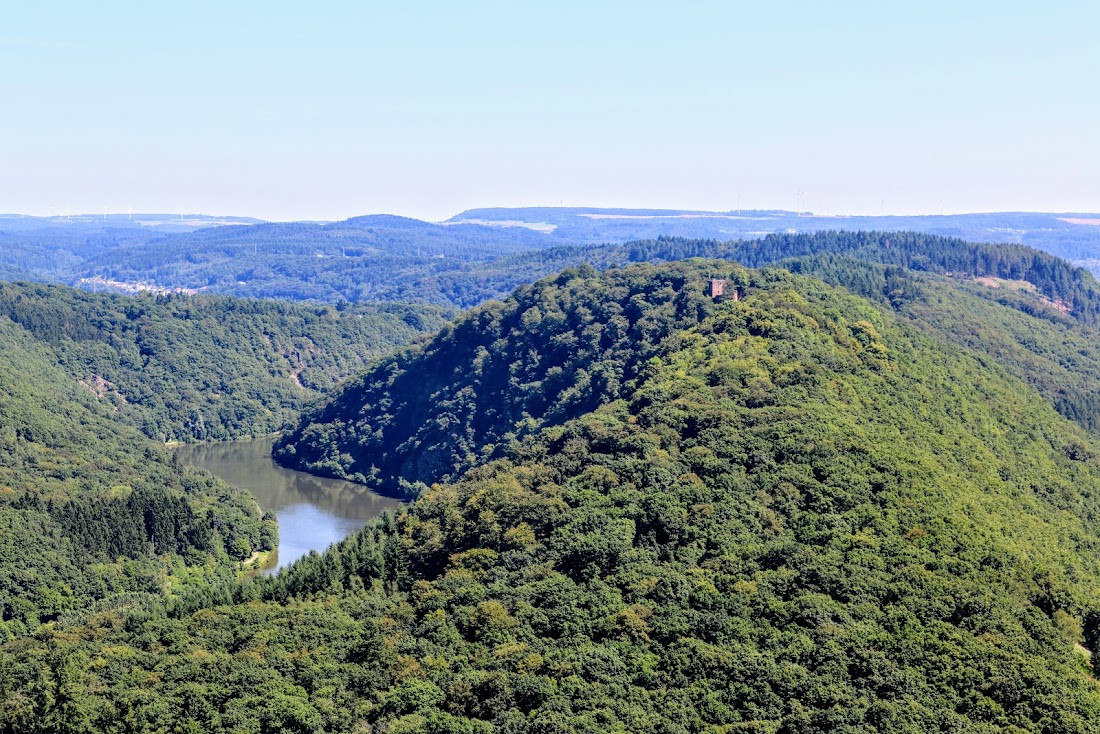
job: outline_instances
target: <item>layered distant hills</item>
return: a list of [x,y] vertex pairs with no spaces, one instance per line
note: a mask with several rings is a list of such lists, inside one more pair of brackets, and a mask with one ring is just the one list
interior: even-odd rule
[[978,242],[1026,244],[1070,260],[1096,259],[1100,248],[1100,214],[1004,212],[1000,213],[905,216],[840,216],[778,210],[752,210],[715,212],[666,209],[545,208],[493,208],[469,210],[452,217],[447,223],[473,223],[504,228],[526,227],[545,233],[559,244],[620,243],[663,236],[725,240],[762,238],[767,235],[837,230],[852,231],[910,231],[965,239]]
[[[1100,259],[1100,217],[1087,214],[1006,213],[907,217],[840,217],[778,211],[713,212],[582,208],[471,209],[439,224],[388,215],[365,216],[334,223],[268,223],[245,219],[159,215],[56,217],[47,219],[0,217],[0,278],[58,282],[96,290],[131,292],[142,289],[178,290],[255,297],[354,302],[413,301],[463,307],[506,294],[518,285],[584,259],[591,248],[665,237],[754,242],[770,235],[843,230],[909,231],[997,244],[1025,244],[1087,266]],[[547,258],[546,250],[564,250]]]

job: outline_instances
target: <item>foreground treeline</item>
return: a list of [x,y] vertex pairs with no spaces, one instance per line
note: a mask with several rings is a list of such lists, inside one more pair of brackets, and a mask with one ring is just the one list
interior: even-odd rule
[[[545,405],[532,428],[455,481],[429,487],[405,512],[377,521],[325,554],[307,557],[274,579],[198,584],[166,608],[122,605],[56,624],[0,647],[0,724],[10,731],[489,732],[1049,732],[1093,732],[1100,721],[1100,693],[1086,655],[1100,649],[1100,448],[1084,429],[1060,416],[1040,393],[983,354],[946,340],[943,329],[805,277],[711,262],[609,271],[573,271],[518,294],[553,293],[539,319],[521,320],[482,351],[455,335],[477,339],[517,309],[514,302],[482,308],[439,337],[462,345],[446,375],[489,368],[495,356],[544,345],[525,365],[555,354],[551,324],[560,318],[550,306],[576,299],[589,311],[622,308],[651,326],[636,349],[611,349],[624,377],[615,388],[550,389],[535,403],[524,386],[554,378],[537,372],[519,373],[496,392],[497,407]],[[707,302],[703,275],[718,268],[736,285],[740,301]],[[453,447],[481,428],[448,419],[439,425]],[[580,364],[564,361],[565,383],[580,384]],[[424,356],[423,390],[439,388]],[[966,289],[959,296],[1006,308]],[[593,351],[596,334],[570,349]]]
[[96,294],[59,286],[0,283],[0,316],[14,321],[47,347],[71,376],[117,410],[120,417],[158,441],[220,440],[271,433],[296,416],[303,405],[359,370],[370,360],[414,339],[421,331],[437,329],[444,321],[437,309],[414,306],[318,306],[218,297],[150,294],[136,297]]

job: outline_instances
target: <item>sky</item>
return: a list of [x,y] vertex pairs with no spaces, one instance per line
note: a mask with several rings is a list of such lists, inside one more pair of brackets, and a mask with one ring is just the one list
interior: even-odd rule
[[374,2],[41,2],[9,4],[0,23],[0,211],[28,214],[145,211],[247,215],[276,220],[335,219],[380,211],[439,221],[467,208],[495,206],[597,206],[707,209],[800,208],[827,214],[896,214],[1016,211],[1100,212],[1100,2],[851,2],[844,0],[721,2],[525,2],[498,0]]

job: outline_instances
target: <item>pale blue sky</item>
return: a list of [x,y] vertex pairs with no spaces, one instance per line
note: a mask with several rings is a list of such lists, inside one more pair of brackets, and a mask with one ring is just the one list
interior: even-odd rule
[[900,213],[1011,210],[1100,211],[1100,3],[1092,2],[544,2],[304,2],[68,3],[46,1],[5,7],[0,24],[0,211],[179,211],[252,215],[271,219],[338,218],[379,211],[438,219],[474,206],[571,205],[706,208],[793,207],[800,188],[810,209],[837,213]]

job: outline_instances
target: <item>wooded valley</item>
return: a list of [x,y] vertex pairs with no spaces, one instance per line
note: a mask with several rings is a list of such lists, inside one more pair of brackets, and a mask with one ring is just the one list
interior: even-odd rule
[[[1100,352],[1100,289],[1088,273],[1037,250],[917,235],[824,233],[742,242],[659,240],[577,251],[518,254],[497,282],[520,277],[533,261],[567,268],[457,316],[418,306],[303,305],[194,296],[112,296],[30,284],[0,285],[0,612],[0,730],[11,732],[769,732],[1092,732],[1100,718],[1100,692],[1089,657],[1100,651]],[[274,547],[278,530],[246,494],[171,460],[162,442],[262,434],[286,425],[274,452],[280,461],[410,498],[411,504],[272,577],[243,577],[239,561]],[[710,278],[725,280],[723,296],[711,295]]]

